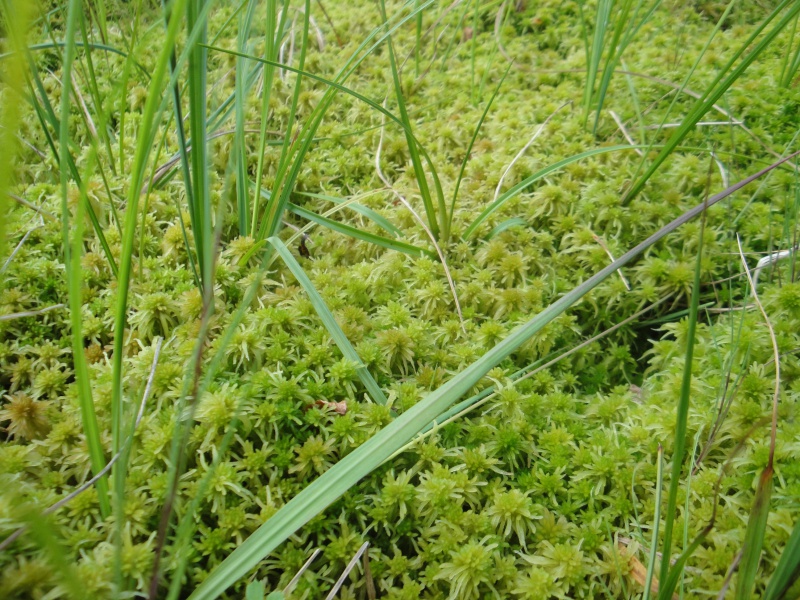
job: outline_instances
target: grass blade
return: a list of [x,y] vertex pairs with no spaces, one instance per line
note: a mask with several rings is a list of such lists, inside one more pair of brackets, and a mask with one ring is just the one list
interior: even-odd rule
[[[262,99],[258,162],[257,163],[252,216],[250,228],[251,233],[255,232],[259,211],[259,201],[261,196],[259,192],[262,181],[266,146],[267,142],[267,125],[269,117],[269,105],[275,69],[274,65],[263,62],[262,75],[263,84]],[[279,46],[288,11],[283,11],[280,26],[277,25],[277,0],[268,0],[266,8],[265,33],[265,60],[276,61]]]
[[[62,236],[67,279],[68,284],[73,360],[84,434],[86,439],[93,473],[98,474],[106,465],[92,396],[81,325],[83,300],[82,295],[81,258],[83,243],[83,223],[85,206],[89,203],[84,182],[81,186],[81,197],[76,210],[72,244],[70,244],[70,229],[68,199],[68,179],[70,170],[67,163],[69,140],[69,117],[72,82],[72,67],[75,55],[75,44],[67,43],[64,47],[62,72],[63,82],[63,92],[61,96],[61,113],[59,134],[60,156],[60,171]],[[77,29],[81,6],[80,0],[70,0],[67,13],[66,34],[68,40],[73,40],[77,35]],[[107,481],[104,477],[96,483],[101,513],[106,518],[111,512]],[[92,149],[89,164],[94,164],[94,153]]]
[[291,212],[301,217],[353,238],[368,242],[388,249],[400,252],[416,257],[426,256],[436,259],[436,254],[428,250],[393,239],[383,237],[371,233],[333,220],[315,213],[289,202],[287,209]]
[[[394,236],[399,236],[404,233],[394,225],[387,219],[375,211],[364,206],[358,203],[348,203],[347,206],[356,212],[371,220],[377,225]],[[299,195],[309,197],[325,200],[336,204],[340,204],[344,201],[342,199],[323,194],[306,192],[300,192]]]
[[[295,141],[296,137],[293,132],[294,120],[296,114],[303,77],[308,43],[308,36],[310,20],[310,0],[306,0],[305,5],[300,54],[294,90],[284,139],[278,164],[278,171],[275,178],[274,193],[270,195],[266,209],[266,215],[261,227],[266,233],[264,237],[271,237],[279,231],[282,222],[283,214],[302,164],[302,158],[295,158]],[[310,146],[310,140],[305,140],[309,145],[304,145],[306,149]],[[322,113],[319,117],[321,122]]]
[[657,470],[656,493],[655,510],[653,520],[653,531],[646,575],[643,600],[649,600],[652,588],[657,551],[661,512],[663,480],[663,447],[659,443],[657,459]]
[[782,552],[778,563],[774,572],[767,585],[764,596],[764,600],[778,600],[789,597],[788,592],[795,584],[800,576],[800,520],[795,525],[791,535],[785,547]]
[[[248,201],[249,191],[248,187],[249,181],[247,170],[247,156],[244,136],[245,122],[247,65],[244,58],[237,57],[237,64],[235,74],[235,133],[233,159],[235,163],[236,188],[239,235],[244,236],[249,235],[249,212]],[[249,0],[246,12],[240,15],[239,29],[237,43],[238,48],[242,53],[246,53],[248,49],[248,39],[256,5],[255,1]]]
[[[387,39],[388,56],[392,72],[396,99],[400,116],[402,122],[408,148],[429,226],[434,236],[438,239],[440,234],[446,242],[449,237],[449,229],[447,213],[441,189],[437,187],[438,215],[437,219],[437,210],[434,206],[425,172],[422,165],[417,141],[414,135],[405,102],[401,83],[397,67],[391,35]],[[381,15],[385,25],[387,21],[384,0],[380,0]],[[435,171],[432,164],[428,165]]]
[[770,445],[768,463],[760,476],[746,531],[736,591],[736,600],[745,600],[750,597],[754,586],[764,540],[771,496],[773,488],[774,460],[777,433],[778,405],[780,390],[780,353],[775,332],[758,295],[757,288],[749,269],[742,249],[741,240],[737,237],[739,254],[754,300],[759,309],[769,331],[772,344],[775,375]]
[[207,107],[207,49],[204,45],[207,35],[207,26],[205,20],[199,21],[199,14],[207,0],[188,0],[186,7],[186,17],[187,27],[191,32],[199,22],[200,28],[199,43],[192,46],[189,54],[188,69],[189,125],[192,148],[190,160],[193,188],[193,201],[189,206],[202,286],[210,286],[212,267],[211,198],[208,162],[207,129],[206,111]]
[[336,321],[334,316],[300,265],[283,242],[278,237],[272,237],[267,240],[273,246],[284,262],[308,295],[315,309],[332,338],[346,359],[357,364],[356,371],[359,378],[375,403],[383,405],[387,404],[387,399],[380,387],[372,376]]
[[758,485],[748,521],[739,569],[735,598],[739,600],[746,600],[753,597],[752,595],[765,536],[771,496],[773,488],[773,469],[770,464],[760,475]]
[[523,190],[552,172],[579,160],[596,155],[619,151],[636,150],[638,146],[622,145],[615,146],[596,148],[564,159],[546,167],[540,170],[511,188],[499,197],[483,210],[479,216],[471,223],[462,236],[465,239],[471,237],[482,223],[505,203]]
[[[129,57],[129,53],[114,47],[107,44],[82,41],[75,40],[73,45],[77,48],[84,48],[94,50],[101,50],[107,52],[116,54],[125,58]],[[57,40],[57,41],[34,44],[27,46],[27,51],[48,50],[66,46],[66,41]],[[133,63],[146,79],[150,80],[150,72],[140,63],[132,58]],[[0,60],[3,60],[12,55],[12,51],[0,54]]]
[[591,48],[587,56],[587,76],[584,91],[584,128],[588,122],[588,116],[591,109],[591,105],[594,94],[594,89],[602,56],[603,46],[611,10],[614,0],[599,0],[595,17],[595,23]]
[[[700,285],[706,213],[704,209],[698,239],[698,245],[686,333],[686,347],[682,380],[676,413],[676,422],[670,479],[670,485],[665,516],[664,538],[659,580],[666,583],[670,568],[672,538],[677,506],[677,496],[680,485],[680,477],[686,451],[686,440],[691,390],[693,357],[699,308]],[[707,182],[706,195],[710,184],[711,166],[710,162]],[[659,598],[669,598],[672,593],[668,596],[662,591]]]
[[464,156],[457,179],[449,212],[447,216],[447,230],[450,230],[454,216],[456,202],[461,182],[473,147],[479,133],[481,127],[506,77],[512,66],[510,63],[506,70],[496,88],[479,120],[472,137],[469,143]]

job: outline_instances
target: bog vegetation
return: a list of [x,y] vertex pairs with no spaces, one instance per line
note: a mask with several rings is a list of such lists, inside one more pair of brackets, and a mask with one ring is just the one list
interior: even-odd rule
[[332,2],[328,0],[50,0],[2,0],[0,211],[0,595],[10,598],[410,598],[797,598],[800,567],[800,284],[796,270],[800,185],[796,155],[800,125],[800,2],[745,0],[432,0]]

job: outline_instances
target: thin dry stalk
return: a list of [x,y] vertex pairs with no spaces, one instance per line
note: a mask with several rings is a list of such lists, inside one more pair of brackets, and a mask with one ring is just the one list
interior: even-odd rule
[[[611,252],[604,240],[599,236],[592,232],[592,236],[594,240],[598,243],[608,256],[612,263],[616,260],[614,256]],[[631,290],[630,284],[620,269],[617,272],[626,288],[627,292]]]
[[14,200],[20,204],[29,208],[33,210],[44,217],[54,222],[58,222],[59,220],[56,216],[49,212],[44,210],[21,197],[13,193],[7,192],[7,196]]
[[[621,118],[613,110],[609,110],[608,112],[617,125],[623,135],[630,145],[637,146],[636,142],[635,142],[630,134],[626,128]],[[636,153],[640,156],[644,155],[643,151],[639,148],[635,148]]]
[[319,554],[323,552],[321,548],[317,548],[307,560],[300,569],[294,576],[287,586],[284,588],[283,593],[286,596],[292,591],[298,582],[305,571],[306,571],[319,555]]
[[551,113],[543,123],[538,127],[536,131],[526,144],[517,154],[511,162],[507,166],[503,172],[496,188],[493,200],[493,202],[497,200],[503,183],[506,176],[514,165],[524,154],[533,143],[541,134],[548,123],[560,110],[573,102],[571,100],[564,103]]
[[[466,334],[466,330],[462,312],[455,285],[449,268],[443,252],[432,232],[420,216],[406,199],[396,190],[383,172],[380,165],[380,157],[384,138],[385,126],[385,116],[382,122],[378,148],[376,149],[375,161],[376,170],[379,177],[383,182],[393,193],[396,197],[411,213],[426,233],[434,247],[438,255],[450,287],[459,319],[462,331]],[[384,100],[384,108],[386,105],[386,100]]]
[[369,546],[369,542],[364,542],[352,559],[350,561],[342,574],[326,598],[326,600],[333,600],[343,584],[346,578],[358,562],[362,554],[366,551]]
[[758,307],[763,317],[769,333],[773,349],[775,369],[775,380],[773,396],[773,402],[770,445],[768,462],[766,470],[771,471],[773,466],[776,443],[778,412],[778,404],[780,392],[780,354],[774,329],[764,308],[759,298],[755,283],[752,277],[744,255],[739,235],[737,233],[737,243],[741,261],[753,294],[754,301]]
[[0,315],[0,321],[5,321],[12,320],[18,318],[37,316],[55,310],[60,309],[65,307],[65,304],[57,304],[45,308],[31,311],[25,311],[17,313],[13,313],[4,315]]

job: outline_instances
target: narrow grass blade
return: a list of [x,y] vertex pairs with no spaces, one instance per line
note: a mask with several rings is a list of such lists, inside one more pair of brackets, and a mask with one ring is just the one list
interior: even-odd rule
[[600,64],[602,57],[604,41],[610,15],[614,0],[599,0],[595,16],[595,22],[592,40],[591,48],[587,56],[587,76],[584,91],[584,127],[587,124],[593,98],[595,85]]
[[[184,183],[184,190],[186,198],[187,207],[194,207],[194,188],[189,157],[190,149],[186,135],[182,108],[181,104],[180,87],[176,79],[171,89],[178,145],[178,152]],[[179,219],[183,238],[196,286],[201,287],[200,275],[194,255],[191,248],[183,217],[179,212]],[[170,56],[170,74],[175,75],[177,68],[177,60],[174,47]],[[169,25],[170,14],[165,0],[161,0],[165,19],[165,28]],[[194,226],[194,221],[190,208],[190,218]]]
[[[688,560],[706,538],[712,529],[711,524],[703,529],[700,533],[675,561],[667,576],[660,581],[658,600],[673,600],[673,595],[683,575]],[[661,561],[669,563],[665,556]]]
[[[377,225],[394,236],[399,236],[404,233],[394,225],[387,219],[375,211],[364,206],[358,203],[348,203],[347,206],[354,211],[373,221]],[[341,204],[343,199],[338,198],[323,194],[306,192],[301,192],[297,195],[315,198],[328,201],[337,204]]]
[[737,238],[739,254],[754,300],[758,307],[769,331],[772,344],[775,373],[771,434],[768,463],[760,477],[747,525],[736,591],[736,600],[745,600],[750,597],[754,586],[764,540],[771,496],[773,488],[774,460],[777,433],[778,411],[778,404],[780,393],[780,351],[773,327],[758,295],[757,288],[749,269],[742,248],[741,241]]
[[290,536],[370,473],[467,392],[489,372],[534,335],[599,284],[667,235],[708,208],[797,154],[797,153],[775,163],[718,194],[683,214],[549,306],[529,321],[516,329],[483,356],[427,396],[333,466],[291,500],[241,544],[219,565],[215,568],[190,596],[190,600],[212,600],[222,594]]
[[456,203],[461,182],[473,147],[479,133],[481,127],[500,89],[512,66],[510,63],[499,82],[496,88],[480,118],[465,153],[458,175],[449,212],[447,215],[447,230],[450,230],[454,216]]
[[527,221],[520,217],[515,217],[502,222],[495,227],[487,234],[485,239],[489,240],[495,237],[504,231],[513,227],[521,226],[523,227],[527,226]]
[[[254,195],[250,231],[255,232],[259,213],[260,187],[262,183],[263,172],[267,139],[267,125],[269,118],[269,105],[274,76],[275,66],[267,63],[263,63],[262,70],[262,102],[260,118],[260,126],[259,149],[254,190]],[[265,26],[265,60],[276,61],[281,34],[288,14],[288,10],[283,11],[280,28],[277,21],[277,0],[267,0]]]
[[307,210],[290,202],[287,208],[289,211],[301,217],[353,238],[368,242],[388,249],[393,250],[417,257],[426,256],[436,259],[435,253],[401,241],[380,236],[362,230],[327,218]]
[[204,286],[210,285],[212,269],[212,252],[211,197],[208,162],[207,125],[206,111],[207,105],[207,49],[204,45],[207,35],[207,23],[198,19],[206,0],[188,0],[186,7],[186,17],[187,27],[190,31],[200,24],[199,43],[192,46],[189,55],[188,74],[189,122],[190,135],[192,142],[192,150],[190,159],[193,187],[193,203],[189,205],[201,281]]
[[[595,110],[595,118],[592,130],[593,135],[596,135],[600,115],[602,111],[612,76],[627,47],[637,34],[644,24],[648,22],[655,11],[659,6],[662,0],[656,0],[647,13],[637,22],[637,17],[642,5],[642,0],[639,1],[632,17],[629,16],[633,0],[626,0],[616,19],[615,33],[609,46],[609,53],[604,68],[597,95]],[[624,29],[624,37],[622,35]]]
[[[156,116],[161,98],[161,85],[165,75],[187,0],[174,0],[172,11],[162,47],[155,65],[138,132],[136,149],[131,169],[126,217],[122,240],[122,247],[117,285],[117,295],[114,319],[114,346],[112,358],[112,395],[111,399],[112,453],[117,454],[121,448],[123,407],[122,394],[122,364],[127,316],[127,299],[130,283],[133,249],[138,213],[138,204],[148,157],[153,139]],[[114,481],[118,507],[121,511],[121,495],[124,488],[124,464],[118,464],[114,471]]]
[[[677,507],[677,496],[680,485],[680,477],[686,451],[686,438],[688,426],[688,418],[691,395],[692,370],[695,340],[699,309],[699,301],[705,226],[707,214],[704,210],[698,237],[698,245],[688,319],[682,381],[676,411],[676,423],[674,437],[669,491],[665,518],[664,537],[659,580],[665,582],[669,574],[672,544],[672,537]],[[707,189],[710,183],[710,162]],[[669,598],[661,593],[660,598]]]
[[653,519],[653,531],[645,581],[643,600],[649,600],[651,595],[657,551],[661,514],[663,479],[663,447],[659,443],[657,459],[657,471],[656,492],[655,509]]
[[798,520],[793,529],[792,533],[783,550],[775,570],[767,585],[764,596],[764,600],[780,600],[784,598],[795,597],[789,595],[789,591],[797,582],[800,577],[800,520]]
[[[60,120],[56,115],[47,95],[45,88],[31,58],[29,57],[30,72],[37,91],[35,92],[31,84],[31,101],[42,125],[42,128],[54,158],[57,163],[61,164],[61,152],[66,155],[66,166],[75,183],[80,187],[81,180],[78,170],[68,146],[56,149],[55,142],[48,128],[48,123],[53,130],[59,132],[61,128]],[[117,276],[117,266],[96,214],[92,206],[88,203],[86,210],[113,275]]]
[[[92,468],[95,475],[104,469],[105,461],[92,395],[85,355],[81,323],[82,317],[82,273],[80,261],[83,245],[83,229],[84,209],[89,202],[86,196],[85,184],[81,184],[81,199],[77,207],[71,245],[68,199],[68,184],[69,170],[67,160],[70,137],[69,131],[70,91],[72,84],[71,74],[75,53],[74,44],[68,43],[64,46],[62,67],[63,87],[59,136],[60,149],[60,168],[62,237],[69,293],[69,299],[73,358],[82,422]],[[73,40],[77,35],[77,28],[81,7],[81,0],[70,0],[67,13],[66,34],[68,40]],[[97,483],[98,498],[102,516],[107,517],[111,510],[106,479],[99,479]],[[94,164],[94,153],[91,149],[89,164]]]
[[[292,71],[325,83],[329,88],[304,124],[297,133],[289,153],[275,180],[281,184],[271,191],[279,199],[273,206],[273,215],[263,219],[261,225],[252,231],[259,232],[254,236],[258,241],[272,235],[271,227],[279,228],[280,222],[279,216],[285,208],[302,168],[303,160],[314,140],[314,135],[335,97],[336,91],[343,90],[363,100],[367,100],[342,85],[361,63],[396,30],[423,10],[432,4],[434,0],[426,0],[408,14],[398,18],[390,25],[386,24],[373,30],[363,41],[338,72],[333,82],[295,68],[269,59],[250,56],[245,57],[266,64],[272,64],[288,71]],[[441,191],[441,184],[428,156],[420,145],[419,150],[431,169],[431,173],[437,190],[437,195],[443,198]],[[208,48],[236,55],[241,54],[209,45]],[[372,107],[379,106],[373,102],[368,101]],[[391,115],[394,120],[400,122],[397,118]],[[254,219],[259,218],[256,212]]]
[[[73,45],[77,48],[85,48],[93,50],[99,50],[116,54],[125,58],[129,58],[129,53],[107,44],[88,42],[75,41]],[[66,41],[57,41],[55,42],[44,42],[27,46],[28,51],[47,50],[65,47]],[[146,79],[150,80],[150,72],[140,63],[134,59],[133,63]],[[0,60],[4,60],[13,54],[10,51],[6,53],[0,54]]]
[[561,160],[540,170],[508,190],[489,205],[481,213],[469,226],[463,234],[463,238],[467,239],[473,236],[480,225],[492,214],[500,208],[503,204],[534,183],[549,174],[581,159],[605,153],[636,150],[639,146],[621,145],[597,148]]
[[356,371],[359,378],[375,403],[383,405],[387,403],[386,397],[379,386],[366,367],[336,321],[334,316],[300,265],[283,242],[278,237],[272,237],[267,240],[273,246],[297,280],[307,293],[315,309],[332,338],[346,359],[357,364]]
[[[238,57],[235,75],[235,100],[234,104],[235,120],[235,131],[233,160],[235,161],[236,190],[239,233],[240,237],[248,235],[250,219],[248,202],[249,190],[249,180],[247,170],[247,155],[244,135],[245,123],[247,64],[244,58]],[[237,47],[243,54],[248,52],[248,40],[252,22],[255,12],[256,4],[255,0],[249,0],[246,11],[240,15],[239,29],[237,41]]]
[[[303,16],[303,29],[298,67],[285,135],[278,164],[277,173],[275,177],[274,192],[270,197],[266,209],[266,213],[261,229],[267,233],[264,237],[270,237],[278,232],[281,226],[283,215],[301,168],[304,156],[311,143],[311,139],[303,139],[302,155],[298,154],[295,148],[296,135],[293,130],[295,117],[305,69],[305,60],[307,52],[310,17],[310,0],[306,0]],[[322,113],[317,116],[321,121]]]
[[[429,226],[434,236],[438,239],[440,232],[445,241],[449,238],[448,218],[443,196],[440,189],[437,190],[438,212],[434,206],[427,179],[422,163],[416,139],[413,132],[406,105],[395,57],[391,35],[387,40],[388,55],[392,73],[395,91],[395,95],[401,120],[403,124],[408,148]],[[387,21],[384,0],[380,0],[380,8],[383,21],[385,25]]]
[[[87,49],[85,53],[86,63],[88,78],[92,100],[95,110],[102,120],[98,129],[98,133],[104,145],[108,158],[108,164],[112,171],[116,176],[115,164],[115,160],[111,145],[111,139],[106,126],[107,120],[107,112],[103,108],[103,99],[98,87],[95,71],[91,45],[87,28],[85,15],[81,13],[80,25],[81,27],[81,35],[83,39],[83,47]],[[113,208],[113,203],[109,196],[109,201]]]
[[[248,55],[243,55],[238,52],[215,46],[207,45],[209,49],[237,56],[243,56],[249,59],[296,73],[302,73],[304,77],[323,83],[336,91],[342,91],[363,102],[379,112],[403,128],[405,134],[413,136],[413,131],[408,130],[403,120],[373,100],[349,88],[334,80],[330,80],[315,74],[279,62]],[[310,124],[305,128],[313,134],[333,96],[326,96],[316,111],[313,119],[309,119]],[[427,153],[414,136],[417,146],[417,150],[431,169],[432,161]],[[438,176],[432,171],[435,187],[440,188]],[[302,130],[297,137],[305,137]],[[309,146],[313,139],[308,137]],[[301,151],[298,151],[298,156],[302,156]]]

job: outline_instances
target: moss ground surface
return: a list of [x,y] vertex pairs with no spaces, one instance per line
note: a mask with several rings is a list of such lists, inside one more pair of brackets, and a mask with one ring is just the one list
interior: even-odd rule
[[[480,131],[457,199],[453,240],[444,248],[465,317],[462,331],[440,262],[391,252],[317,226],[309,232],[308,257],[297,257],[398,413],[407,409],[544,307],[696,203],[767,164],[788,147],[800,123],[799,92],[776,85],[789,35],[784,33],[719,103],[746,126],[699,126],[628,206],[619,201],[643,160],[634,150],[610,152],[572,163],[519,194],[464,241],[460,235],[494,196],[504,170],[541,124],[566,102],[501,182],[503,191],[546,166],[592,148],[628,143],[608,111],[615,111],[637,143],[663,143],[668,133],[645,128],[662,122],[674,89],[651,78],[615,74],[595,137],[583,124],[584,48],[576,2],[519,2],[495,35],[496,2],[459,24],[460,6],[424,43],[417,77],[412,24],[400,30],[394,40],[403,68],[403,83],[416,134],[433,159],[449,199],[472,133],[511,56],[515,61]],[[685,320],[700,232],[699,220],[681,228],[559,318],[481,382],[500,391],[473,412],[437,430],[373,473],[261,563],[257,576],[282,589],[316,547],[324,553],[293,591],[292,598],[322,598],[364,540],[380,598],[632,598],[642,594],[636,565],[647,562],[654,518],[658,446],[670,457],[687,338]],[[198,405],[177,507],[179,517],[214,456],[237,405],[241,407],[239,430],[197,512],[187,591],[299,490],[392,419],[391,409],[368,402],[354,364],[344,359],[289,270],[275,262],[226,352],[225,367]],[[735,237],[738,232],[751,263],[794,240],[799,190],[792,169],[780,169],[710,210],[704,234],[702,311],[695,354],[688,446],[703,457],[679,494],[678,547],[704,527],[717,506],[716,527],[685,569],[686,598],[715,597],[743,540],[756,480],[768,459],[769,426],[752,427],[770,414],[775,373],[770,335],[744,286]],[[167,461],[185,369],[197,338],[202,307],[179,226],[185,190],[179,173],[150,194],[136,253],[125,361],[125,395],[132,407],[142,396],[158,336],[166,339],[130,460],[122,564],[126,591],[146,591],[166,480]],[[0,321],[0,531],[4,537],[19,525],[23,505],[50,506],[91,476],[74,382],[68,311],[56,310],[41,315]],[[428,248],[426,233],[379,180],[374,161],[383,122],[375,109],[341,93],[326,117],[298,181],[294,202],[320,213],[334,205],[303,192],[359,199],[403,231],[403,240]],[[800,290],[792,260],[760,272],[759,291],[783,352],[776,484],[758,583],[761,591],[800,512],[800,363]],[[3,273],[0,315],[67,302],[59,223],[16,205],[8,217],[9,249],[28,236]],[[665,1],[624,55],[625,70],[680,84],[711,33],[723,3]],[[83,325],[100,430],[110,432],[111,345],[116,286],[97,239],[87,225]],[[108,597],[113,579],[112,519],[102,520],[93,488],[53,515],[53,526],[90,597]],[[257,269],[256,259],[240,264],[253,242],[237,236],[234,199],[221,191],[233,136],[221,136],[212,143],[210,171],[215,200],[226,204],[208,357]],[[312,36],[305,68],[329,78],[381,19],[373,2],[325,3],[344,45],[315,11],[325,48]],[[24,535],[0,556],[0,595],[11,598],[59,598],[59,579],[33,538]],[[703,57],[687,88],[702,90],[766,12],[759,1],[742,1]],[[57,167],[25,145],[18,166],[15,193],[54,215],[61,211]],[[106,173],[121,220],[129,183],[125,176],[147,84],[140,72],[133,72],[124,127],[112,122],[114,156],[127,147],[124,169]],[[391,123],[386,126],[380,165],[397,190],[420,207],[404,133]],[[386,48],[378,48],[347,85],[395,111]],[[557,355],[662,299],[650,312],[522,382],[512,384],[511,374]],[[210,52],[211,108],[232,93],[234,57]],[[120,234],[100,176],[88,183],[113,253],[120,253]],[[45,49],[34,55],[53,106],[60,101],[59,53]],[[284,131],[294,79],[289,73],[274,89],[269,130]],[[237,22],[222,30],[234,7],[219,3],[208,22],[215,45],[234,48]],[[142,65],[153,63],[163,29],[153,8],[136,53]],[[124,59],[97,53],[100,92],[113,89]],[[127,45],[126,4],[110,5],[111,45]],[[304,81],[297,118],[302,121],[324,92],[323,84]],[[19,136],[36,149],[47,146],[40,124],[29,111]],[[332,218],[380,234],[375,223],[345,207]],[[338,597],[365,598],[365,576],[356,570]],[[88,147],[75,107],[75,157],[84,165]],[[167,121],[162,163],[177,149],[173,123]],[[681,94],[667,122],[678,122],[693,99]],[[732,398],[728,414],[709,442],[722,398]],[[258,98],[254,91],[247,122],[258,128]],[[257,162],[257,134],[248,139],[251,165]],[[50,21],[58,38],[63,18],[54,12]],[[268,149],[267,167],[278,161],[278,146]],[[168,551],[164,567],[168,581],[175,561]],[[275,171],[268,169],[262,186],[269,189]],[[244,597],[244,580],[228,597]],[[424,16],[430,26],[444,5]],[[718,110],[703,120],[726,121]],[[121,100],[108,93],[113,113]]]

